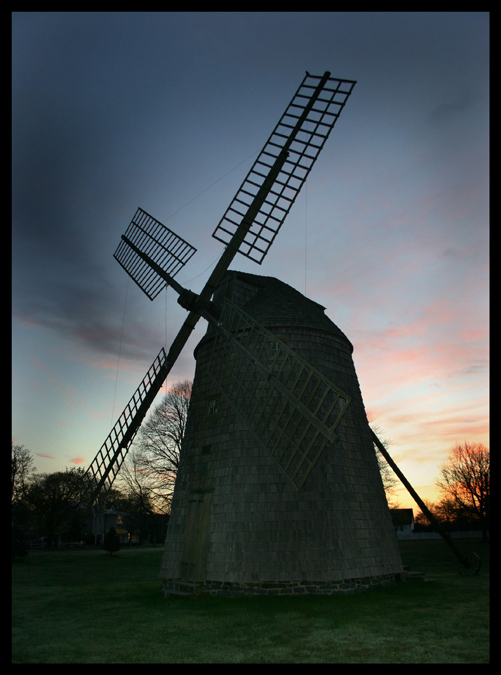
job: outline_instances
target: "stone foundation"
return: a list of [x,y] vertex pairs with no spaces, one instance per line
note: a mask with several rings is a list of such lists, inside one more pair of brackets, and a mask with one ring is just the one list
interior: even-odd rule
[[[302,581],[280,582],[225,582],[205,580],[199,582],[199,588],[205,594],[230,596],[234,597],[241,596],[302,595],[330,595],[360,591],[366,591],[381,585],[388,585],[401,582],[401,574],[387,574],[378,576],[330,581]],[[171,593],[176,594],[179,579],[168,579],[163,581],[163,591],[166,596]]]

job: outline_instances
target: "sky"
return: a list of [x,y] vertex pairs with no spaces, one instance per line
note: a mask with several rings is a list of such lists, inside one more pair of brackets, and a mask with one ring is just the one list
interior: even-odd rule
[[[198,248],[195,255],[175,279],[199,293],[224,248],[211,235],[307,71],[357,81],[354,91],[262,266],[238,255],[230,269],[277,277],[325,307],[327,316],[349,337],[366,410],[388,440],[393,457],[423,499],[438,500],[434,481],[453,444],[464,440],[489,445],[489,155],[489,13],[243,12],[115,13],[15,12],[12,16],[12,440],[32,451],[39,473],[89,465],[162,346],[169,347],[186,316],[171,288],[151,302],[112,257],[138,206]],[[193,350],[207,328],[202,319],[161,391],[194,375]],[[417,508],[402,486],[397,495],[400,506]]]

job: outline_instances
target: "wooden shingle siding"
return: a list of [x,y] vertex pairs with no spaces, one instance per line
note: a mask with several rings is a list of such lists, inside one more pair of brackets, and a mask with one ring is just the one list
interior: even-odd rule
[[[387,583],[402,572],[402,565],[374,451],[359,385],[352,358],[353,347],[347,337],[325,316],[323,308],[276,279],[234,272],[229,272],[213,298],[216,303],[228,298],[274,334],[347,394],[351,400],[335,431],[339,440],[327,444],[299,491],[262,445],[231,403],[215,386],[208,368],[214,340],[214,331],[211,327],[195,349],[197,363],[188,424],[182,450],[162,564],[161,575],[167,591],[177,579],[190,573],[183,564],[183,552],[189,551],[193,581],[200,581],[209,593],[313,592],[326,593],[370,587],[376,583]],[[201,495],[210,505],[198,519],[199,528],[195,537],[189,503]],[[217,414],[207,415],[209,402],[217,399]],[[195,553],[204,559],[194,561]],[[265,589],[265,584],[279,584]]]

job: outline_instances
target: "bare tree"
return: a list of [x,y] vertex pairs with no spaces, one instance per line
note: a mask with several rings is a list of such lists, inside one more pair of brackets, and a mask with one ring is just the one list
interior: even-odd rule
[[437,486],[459,506],[462,511],[478,521],[481,527],[483,540],[487,541],[490,519],[490,450],[480,443],[472,443],[464,442],[453,445],[447,461],[441,465],[439,478],[435,481]]
[[169,512],[175,483],[191,397],[192,381],[187,381],[175,383],[164,396],[141,428],[136,441],[122,467],[120,475],[122,483],[126,485],[126,490],[135,494],[146,503],[153,503],[157,511],[163,513]]
[[[128,499],[133,500],[139,509],[145,513],[149,513],[153,512],[154,502],[154,497],[151,485],[152,481],[149,473],[143,465],[143,456],[139,447],[133,445],[127,456],[125,461],[122,466],[118,483],[122,489],[122,495],[126,495]],[[107,501],[109,504],[110,500],[108,497]],[[157,482],[155,478],[152,482]]]
[[34,464],[34,460],[29,450],[22,445],[16,445],[12,444],[11,459],[11,499],[12,505],[19,503],[26,493],[29,479],[35,470]]
[[[375,444],[374,448],[379,469],[389,508],[394,509],[399,508],[399,504],[395,495],[396,489],[399,484],[399,480],[380,452]],[[392,442],[388,440],[383,436],[380,426],[373,420],[370,412],[367,414],[369,423],[372,430],[378,437],[385,449],[389,452],[388,449]]]
[[31,509],[26,499],[29,487],[30,480],[35,470],[33,458],[29,450],[22,445],[14,445],[12,442],[11,461],[11,515],[12,557],[13,561],[16,557],[22,557],[27,554],[26,540],[31,520]]

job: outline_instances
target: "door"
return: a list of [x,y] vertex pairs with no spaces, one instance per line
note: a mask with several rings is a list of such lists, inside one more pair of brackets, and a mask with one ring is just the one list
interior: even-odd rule
[[204,577],[206,560],[208,548],[208,540],[210,517],[210,511],[212,499],[212,492],[194,492],[189,498],[185,540],[181,565],[181,578],[187,580],[202,580]]

